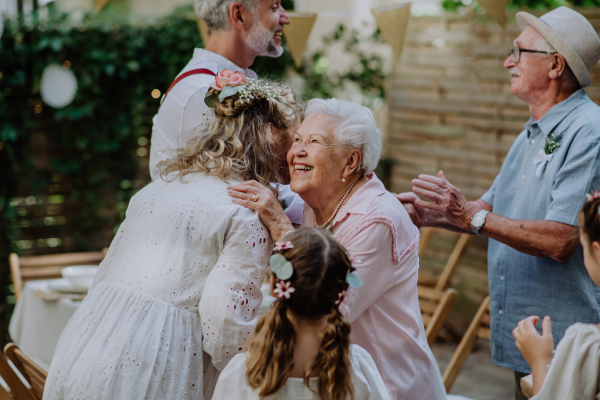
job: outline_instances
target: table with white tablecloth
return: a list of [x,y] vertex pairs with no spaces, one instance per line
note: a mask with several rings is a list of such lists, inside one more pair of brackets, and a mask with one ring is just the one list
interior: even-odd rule
[[81,303],[67,298],[51,301],[45,300],[35,295],[36,290],[47,291],[48,281],[30,281],[25,284],[19,298],[10,321],[9,332],[12,341],[27,355],[35,362],[47,371],[50,366],[53,355],[61,333],[69,320]]

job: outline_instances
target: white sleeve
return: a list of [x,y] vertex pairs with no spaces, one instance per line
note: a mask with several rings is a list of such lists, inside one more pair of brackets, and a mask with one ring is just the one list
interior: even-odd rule
[[351,364],[353,372],[353,380],[355,391],[355,400],[391,400],[381,376],[372,358],[366,350],[359,346],[353,344],[351,347]]
[[220,374],[218,381],[216,385],[212,400],[226,400],[237,399],[239,400],[248,399],[251,390],[245,382],[246,378],[246,353],[236,355]]
[[568,328],[564,336],[559,343],[549,369],[539,393],[530,400],[597,400],[600,356],[600,331],[595,325],[578,323]]
[[[174,158],[177,154],[177,149],[184,147],[192,134],[205,127],[209,120],[209,108],[204,102],[204,96],[209,87],[207,86],[197,90],[185,103],[178,101],[177,93],[173,93],[165,103],[161,107],[153,119],[149,166],[152,180],[160,179],[160,172],[158,165],[161,161]],[[180,113],[183,107],[183,114]]]
[[193,133],[206,127],[212,113],[209,113],[210,109],[204,102],[205,95],[209,88],[208,86],[199,89],[192,95],[184,107],[182,128],[181,147],[184,147]]
[[245,343],[253,331],[259,315],[254,311],[262,301],[261,285],[265,278],[268,253],[272,248],[272,242],[266,229],[262,226],[255,212],[237,206],[230,220],[225,236],[223,249],[207,279],[199,305],[203,339],[202,349],[210,355],[214,366],[221,371],[234,356],[244,350]]

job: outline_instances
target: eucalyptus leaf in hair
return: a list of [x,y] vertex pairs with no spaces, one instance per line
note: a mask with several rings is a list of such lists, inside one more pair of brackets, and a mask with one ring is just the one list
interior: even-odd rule
[[216,103],[217,103],[219,95],[217,91],[212,91],[209,89],[205,95],[204,103],[210,108],[214,108]]
[[356,275],[351,272],[348,272],[346,278],[347,283],[352,287],[357,288],[363,287],[363,283],[361,279]]
[[276,275],[278,279],[283,280],[289,279],[293,274],[293,266],[283,255],[279,254],[274,254],[270,259],[269,265],[271,269]]
[[217,99],[221,102],[226,98],[234,95],[238,93],[238,92],[246,87],[246,85],[243,85],[234,87],[228,86],[224,86]]

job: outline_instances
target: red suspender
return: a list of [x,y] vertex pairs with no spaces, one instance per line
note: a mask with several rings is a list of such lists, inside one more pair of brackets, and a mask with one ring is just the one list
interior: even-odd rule
[[195,69],[186,72],[177,77],[170,86],[165,93],[165,94],[160,104],[161,106],[162,104],[166,98],[169,92],[175,85],[176,84],[183,79],[189,76],[197,74],[205,74],[213,76],[217,76],[215,75],[217,74],[207,69]]

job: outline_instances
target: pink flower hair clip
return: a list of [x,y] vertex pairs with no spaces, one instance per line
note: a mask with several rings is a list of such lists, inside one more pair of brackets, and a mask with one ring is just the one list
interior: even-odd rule
[[345,295],[346,294],[346,290],[342,290],[344,291],[338,293],[338,300],[335,301],[335,304],[338,305],[344,301]]
[[295,292],[295,288],[291,287],[291,282],[287,282],[281,281],[275,284],[276,288],[274,289],[274,293],[277,293],[279,298],[284,298],[289,299],[291,293]]
[[277,242],[274,247],[274,251],[282,251],[280,250],[291,249],[295,247],[291,241],[287,241],[285,242]]
[[591,201],[595,199],[599,199],[600,197],[600,191],[595,191],[591,194],[587,194],[586,192],[586,201]]

